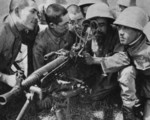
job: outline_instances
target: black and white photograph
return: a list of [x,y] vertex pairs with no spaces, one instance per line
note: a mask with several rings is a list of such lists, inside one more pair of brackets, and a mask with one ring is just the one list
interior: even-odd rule
[[0,0],[0,120],[150,120],[150,0]]

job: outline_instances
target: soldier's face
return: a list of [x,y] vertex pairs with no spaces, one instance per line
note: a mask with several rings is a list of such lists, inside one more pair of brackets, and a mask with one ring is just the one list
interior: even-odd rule
[[108,21],[104,18],[96,18],[98,19],[91,20],[90,25],[91,30],[93,35],[98,39],[104,39],[106,35],[107,31],[107,25],[108,27],[107,22]]
[[128,45],[137,39],[140,33],[136,30],[129,27],[123,26],[118,26],[119,35],[120,41],[120,43],[124,45]]
[[26,28],[30,30],[33,30],[35,26],[36,24],[37,26],[38,15],[37,17],[38,11],[37,4],[34,2],[30,0],[28,3],[29,5],[24,8],[19,10],[19,15],[20,23]]
[[64,35],[69,29],[69,25],[68,27],[69,21],[70,19],[68,14],[65,15],[61,17],[62,21],[57,24],[54,24],[53,31],[54,29],[55,33],[57,33],[59,35]]
[[82,13],[78,13],[74,15],[71,15],[70,13],[70,17],[71,21],[70,19],[69,29],[71,30],[75,29],[78,30],[82,30],[82,23],[84,18],[83,17]]

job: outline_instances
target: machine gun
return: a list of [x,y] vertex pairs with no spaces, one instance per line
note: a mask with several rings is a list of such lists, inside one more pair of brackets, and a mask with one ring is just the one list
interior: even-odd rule
[[66,50],[60,51],[54,53],[48,54],[45,56],[45,59],[48,59],[51,55],[59,53],[59,56],[55,59],[52,61],[48,63],[44,66],[35,71],[29,76],[18,85],[14,87],[8,92],[4,94],[0,95],[0,105],[4,105],[12,98],[22,91],[29,91],[29,88],[34,85],[35,85],[40,82],[44,84],[44,83],[46,84],[50,82],[52,80],[50,79],[45,79],[48,77],[54,76],[54,74],[58,74],[60,72],[58,71],[63,71],[64,68],[66,71],[67,66],[72,65],[72,61],[73,61],[80,55],[83,50],[83,48],[81,49],[76,52],[74,49],[70,51],[70,52]]
[[66,55],[67,56],[60,56],[51,62],[40,68],[34,72],[28,77],[24,80],[22,82],[20,86],[16,86],[12,88],[12,90],[2,95],[0,95],[0,103],[1,105],[5,105],[8,101],[22,91],[26,90],[27,92],[29,88],[29,87],[35,85],[39,82],[40,82],[41,79],[49,73],[52,72],[50,73],[56,72],[54,71],[60,69],[63,65],[67,64],[68,61],[69,63],[70,57]]
[[[68,51],[59,56],[54,60],[51,62],[40,68],[34,72],[28,77],[24,80],[22,81],[20,86],[16,86],[10,91],[2,95],[0,95],[0,103],[1,105],[5,105],[8,102],[14,97],[18,95],[18,93],[23,92],[27,93],[26,94],[27,99],[18,116],[16,120],[21,120],[27,108],[32,101],[33,99],[34,93],[38,94],[38,95],[40,99],[41,100],[43,96],[41,88],[36,87],[35,85],[39,82],[40,82],[43,84],[51,83],[54,79],[52,77],[59,73],[61,71],[62,71],[66,70],[69,65],[71,65],[73,59],[74,61],[74,56],[69,52]],[[81,81],[77,79],[73,78],[68,78],[71,80],[76,81],[72,83],[71,82],[66,84],[68,85],[60,85],[62,86],[54,91],[56,92],[53,92],[52,97],[53,97],[57,98],[59,94],[59,99],[62,98],[62,99],[67,98],[67,99],[71,97],[76,95],[84,90],[84,88],[78,87],[74,84],[78,83],[81,85],[85,84]],[[45,56],[48,57],[49,57],[49,55]],[[46,79],[49,78],[51,79]],[[75,88],[72,88],[73,87]]]
[[85,34],[86,30],[88,27],[88,25],[84,25],[83,29],[81,34],[77,34],[78,38],[79,36],[79,41],[76,41],[75,46],[73,46],[71,51],[69,52],[65,52],[67,51],[60,52],[58,51],[57,53],[55,52],[50,53],[45,56],[45,59],[47,59],[53,55],[55,54],[59,54],[60,56],[59,55],[56,59],[42,67],[35,71],[29,76],[24,80],[21,82],[20,86],[16,86],[10,91],[2,95],[0,95],[0,105],[4,105],[12,98],[20,92],[26,90],[24,91],[28,91],[30,87],[31,86],[35,85],[42,80],[43,84],[44,82],[46,83],[43,78],[45,77],[45,78],[52,75],[53,74],[57,73],[59,70],[64,68],[65,65],[65,68],[67,64],[71,63],[71,60],[74,59],[76,60],[76,58],[81,57],[82,57],[82,53],[84,49],[88,39],[85,38]]
[[[57,54],[58,55],[56,59],[48,63],[44,66],[35,71],[29,76],[25,79],[18,85],[17,85],[14,87],[8,92],[4,94],[0,95],[0,105],[4,105],[8,102],[13,98],[19,94],[17,93],[25,92],[27,97],[27,100],[25,104],[22,109],[17,118],[17,120],[20,120],[22,117],[26,109],[30,102],[33,98],[33,93],[37,93],[38,94],[40,99],[42,99],[41,96],[41,91],[39,92],[40,87],[39,89],[38,87],[33,90],[31,88],[36,85],[36,84],[40,82],[43,84],[51,83],[52,79],[51,80],[51,76],[55,76],[55,74],[57,74],[61,71],[65,71],[69,65],[72,65],[72,61],[76,60],[76,58],[80,56],[81,58],[81,53],[84,49],[86,42],[82,40],[82,44],[80,48],[76,49],[73,48],[70,52],[68,51],[63,51],[53,52],[45,56],[45,60],[52,56],[53,55]],[[72,93],[70,92],[60,92],[60,95],[64,97],[71,97],[72,95]],[[73,94],[75,95],[79,93],[81,89],[82,90],[84,89],[80,88],[76,90],[74,88],[73,90]],[[83,82],[77,79],[72,78],[68,78],[74,80],[79,83],[84,84]],[[26,94],[30,93],[29,96]],[[46,79],[49,77],[50,79]],[[59,91],[58,89],[57,93]],[[63,87],[62,90],[64,89]]]

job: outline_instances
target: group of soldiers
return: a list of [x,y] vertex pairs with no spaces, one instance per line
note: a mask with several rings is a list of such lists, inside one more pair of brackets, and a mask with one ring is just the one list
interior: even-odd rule
[[[113,11],[106,0],[80,0],[78,5],[72,4],[67,7],[54,2],[48,3],[39,11],[36,1],[32,0],[11,0],[9,7],[9,13],[3,20],[3,26],[1,26],[0,37],[0,78],[1,84],[4,83],[11,87],[18,85],[22,81],[16,77],[18,77],[17,71],[24,71],[26,77],[49,62],[56,59],[52,57],[47,61],[44,60],[44,55],[48,54],[48,53],[62,49],[70,51],[74,47],[79,47],[81,43],[80,39],[86,43],[83,54],[84,62],[92,72],[88,73],[84,67],[79,77],[84,78],[91,75],[92,77],[87,77],[89,85],[92,89],[93,95],[98,94],[99,98],[97,99],[105,98],[106,94],[110,93],[118,84],[121,89],[122,109],[124,120],[150,120],[150,83],[148,80],[150,77],[149,69],[150,65],[150,60],[149,56],[150,54],[149,33],[147,25],[149,20],[149,18],[145,11],[141,8],[136,6],[136,0],[118,0],[119,12]],[[141,101],[144,97],[144,111],[141,107]],[[94,73],[93,77],[90,73]],[[105,76],[102,80],[102,75]]]

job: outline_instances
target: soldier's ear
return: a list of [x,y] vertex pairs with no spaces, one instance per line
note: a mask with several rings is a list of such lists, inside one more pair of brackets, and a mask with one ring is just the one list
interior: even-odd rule
[[15,9],[15,14],[19,17],[20,16],[19,12],[19,8],[17,6]]

